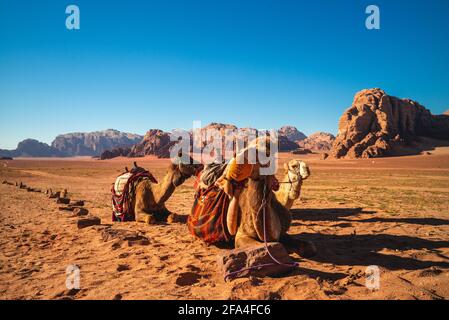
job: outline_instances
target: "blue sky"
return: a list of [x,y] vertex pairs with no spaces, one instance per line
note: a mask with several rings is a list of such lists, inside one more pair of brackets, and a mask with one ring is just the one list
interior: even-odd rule
[[[380,87],[392,95],[415,99],[437,114],[449,109],[449,0],[415,1],[411,0],[365,1],[333,0],[309,1],[219,0],[149,1],[44,1],[0,0],[0,148],[15,148],[18,142],[30,137],[50,143],[57,134],[76,131],[91,131],[111,128],[142,134],[151,128],[191,128],[192,120],[224,122],[259,128],[277,128],[285,124],[294,125],[307,134],[317,131],[336,132],[339,116],[351,103],[355,93],[363,88]],[[381,12],[381,30],[371,31],[365,28],[365,8],[370,4],[379,5]],[[81,30],[70,31],[65,28],[65,7],[70,4],[78,5],[81,12]]]

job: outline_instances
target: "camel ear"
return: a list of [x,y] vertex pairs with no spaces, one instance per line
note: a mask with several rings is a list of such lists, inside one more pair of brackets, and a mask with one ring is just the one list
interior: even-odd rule
[[134,161],[134,168],[137,168],[138,167],[136,161]]
[[129,172],[129,171],[128,167],[125,167],[125,171],[128,172]]
[[288,163],[284,163],[284,168],[287,172],[289,168],[288,166]]

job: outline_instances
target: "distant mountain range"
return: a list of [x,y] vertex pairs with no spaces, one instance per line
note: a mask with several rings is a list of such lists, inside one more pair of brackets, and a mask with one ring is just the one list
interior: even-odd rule
[[[0,157],[57,157],[90,156],[99,157],[102,159],[107,159],[119,156],[123,156],[136,157],[148,155],[154,155],[163,158],[169,157],[169,151],[174,142],[170,141],[169,133],[158,129],[151,129],[143,136],[136,134],[122,132],[112,129],[108,130],[84,133],[70,133],[58,135],[51,144],[51,146],[33,139],[27,139],[19,143],[15,150],[4,150],[0,149]],[[317,141],[317,147],[314,146],[314,139],[308,139],[306,145],[300,143],[308,138],[294,126],[284,126],[278,130],[280,151],[293,151],[297,149],[306,147],[312,150],[321,150],[330,148],[328,143],[323,149],[322,141]],[[208,128],[223,129],[229,128],[234,129],[238,128],[230,124],[213,123],[203,128],[203,130]],[[333,136],[329,135],[332,139],[328,141],[331,145]]]
[[83,156],[100,156],[104,151],[120,147],[130,147],[141,141],[144,137],[136,134],[126,133],[111,129],[107,130],[87,133],[71,133],[58,135],[52,143],[51,146],[33,139],[27,139],[19,143],[15,150],[4,150],[0,149],[0,157],[60,157]]

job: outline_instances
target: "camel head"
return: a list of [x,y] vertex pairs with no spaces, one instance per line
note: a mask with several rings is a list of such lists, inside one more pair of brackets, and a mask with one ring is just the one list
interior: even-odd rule
[[290,182],[294,182],[302,180],[306,180],[310,175],[310,170],[306,163],[302,161],[295,159],[289,161],[289,162],[284,164],[285,173],[289,175]]
[[186,158],[187,157],[178,156],[172,160],[172,163],[169,169],[173,172],[172,182],[174,186],[178,186],[185,182],[189,178],[195,175],[204,168],[201,163],[197,162],[190,157]]

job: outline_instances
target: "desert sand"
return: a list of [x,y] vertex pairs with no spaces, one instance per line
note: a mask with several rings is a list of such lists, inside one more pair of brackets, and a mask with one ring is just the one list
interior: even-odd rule
[[[319,251],[318,255],[310,259],[304,259],[292,253],[292,258],[300,263],[300,267],[286,275],[274,278],[243,278],[225,282],[217,264],[217,255],[227,250],[205,245],[190,235],[184,223],[148,226],[136,222],[115,224],[111,227],[139,231],[151,240],[149,244],[132,246],[118,241],[103,242],[101,234],[102,225],[79,230],[76,225],[77,218],[58,210],[59,205],[41,193],[28,192],[11,185],[0,184],[0,299],[445,299],[449,298],[449,148],[440,148],[427,155],[375,159],[347,160],[320,160],[320,155],[295,156],[288,154],[280,154],[280,165],[292,158],[304,159],[309,164],[312,174],[304,183],[300,200],[296,201],[292,210],[293,224],[289,233],[303,239],[314,241]],[[86,158],[63,159],[18,159],[0,162],[0,180],[24,183],[34,188],[59,190],[67,188],[70,198],[86,200],[85,206],[92,214],[101,217],[103,225],[111,225],[110,188],[116,176],[133,163],[132,159],[124,158],[102,161]],[[188,216],[193,200],[193,178],[178,189],[168,203],[169,209],[183,216]],[[169,161],[146,157],[137,160],[140,166],[147,168],[160,180],[164,174]],[[81,274],[81,290],[66,290],[66,267],[72,264],[79,265]],[[365,269],[371,265],[376,265],[381,269],[380,290],[370,290],[365,285]]]

